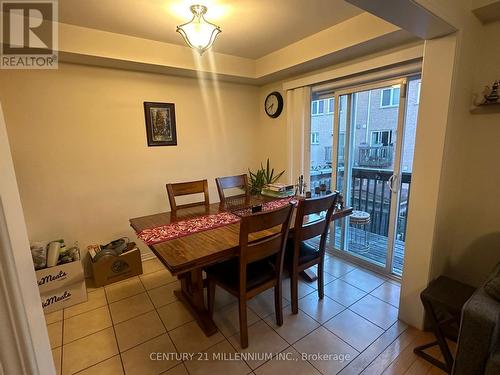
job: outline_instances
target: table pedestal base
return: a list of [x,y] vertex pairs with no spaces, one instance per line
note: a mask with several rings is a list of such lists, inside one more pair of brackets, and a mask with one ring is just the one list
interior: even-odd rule
[[202,269],[197,269],[179,276],[181,283],[181,290],[174,291],[175,296],[185,305],[195,319],[202,330],[208,337],[218,332],[218,329],[210,316],[208,310],[205,305],[204,294],[204,286],[202,276]]

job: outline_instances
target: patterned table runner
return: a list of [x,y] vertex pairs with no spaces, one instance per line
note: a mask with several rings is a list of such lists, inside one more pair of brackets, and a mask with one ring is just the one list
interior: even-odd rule
[[[209,230],[239,222],[242,216],[251,214],[251,208],[237,210],[232,213],[228,212],[221,212],[216,214],[206,215],[189,219],[183,220],[149,229],[146,229],[137,234],[138,238],[145,242],[148,245],[153,245],[200,232]],[[287,198],[264,203],[262,206],[262,211],[268,211],[280,208],[291,202],[296,201],[294,197]]]

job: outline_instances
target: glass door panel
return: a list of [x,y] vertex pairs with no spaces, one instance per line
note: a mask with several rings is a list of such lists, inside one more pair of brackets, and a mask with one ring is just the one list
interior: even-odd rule
[[392,268],[393,251],[392,247],[395,230],[391,230],[395,223],[393,203],[397,196],[395,192],[395,177],[399,172],[399,160],[397,156],[399,128],[403,117],[400,108],[402,80],[397,80],[387,85],[372,86],[368,89],[339,93],[339,102],[346,105],[346,111],[337,117],[338,124],[336,128],[338,145],[336,159],[338,163],[336,167],[336,189],[343,192],[346,205],[354,208],[354,214],[335,223],[335,248],[343,253],[389,272],[389,264]]
[[332,190],[332,182],[331,178],[332,174],[333,138],[334,100],[333,96],[317,98],[313,99],[311,103],[311,127],[310,150],[310,179],[307,190],[310,190],[313,196],[319,196],[327,192]]

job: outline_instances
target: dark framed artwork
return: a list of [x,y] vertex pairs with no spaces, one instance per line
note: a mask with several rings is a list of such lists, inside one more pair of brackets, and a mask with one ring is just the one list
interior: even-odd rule
[[174,103],[144,102],[144,106],[146,125],[146,129],[148,146],[168,146],[177,145],[176,127],[175,108]]

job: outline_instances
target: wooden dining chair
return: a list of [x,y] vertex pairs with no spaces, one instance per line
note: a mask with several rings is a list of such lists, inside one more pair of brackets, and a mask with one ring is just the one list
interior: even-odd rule
[[[166,188],[170,205],[171,207],[171,211],[173,212],[179,209],[192,207],[197,206],[208,206],[209,202],[208,183],[206,179],[202,180],[196,181],[177,183],[172,183],[166,184]],[[178,205],[176,203],[175,197],[189,195],[198,194],[203,192],[204,196],[204,200],[197,202]]]
[[[228,261],[214,265],[206,269],[208,284],[208,307],[210,316],[213,316],[216,284],[220,286],[238,298],[239,304],[240,338],[242,348],[248,347],[247,306],[247,301],[266,290],[274,287],[276,321],[279,326],[283,324],[282,301],[282,278],[284,254],[293,205],[291,204],[276,210],[258,213],[242,217],[240,226],[238,256]],[[282,226],[278,232],[278,226]]]
[[[286,256],[286,265],[290,273],[291,281],[291,292],[292,314],[298,314],[298,285],[299,273],[315,265],[318,265],[318,293],[319,299],[323,299],[324,295],[324,264],[326,240],[331,220],[337,200],[338,193],[333,193],[322,197],[299,200],[296,213],[293,234],[287,243]],[[321,234],[318,250],[304,241],[314,238]]]
[[224,177],[218,177],[215,179],[219,196],[221,202],[224,202],[226,198],[224,190],[234,188],[239,188],[245,192],[231,197],[242,197],[248,195],[249,191],[248,186],[248,179],[246,174],[241,175]]

